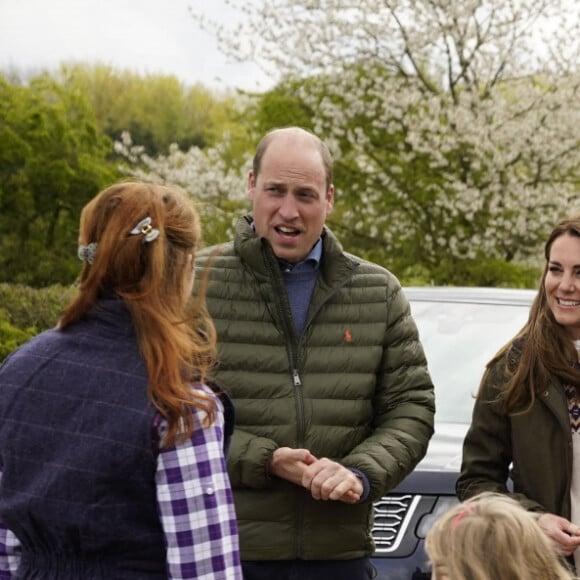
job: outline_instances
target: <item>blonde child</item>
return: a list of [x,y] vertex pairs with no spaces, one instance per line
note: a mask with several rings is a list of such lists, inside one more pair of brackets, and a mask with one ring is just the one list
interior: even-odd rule
[[518,503],[508,496],[486,492],[462,503],[450,510],[436,522],[426,538],[426,550],[432,565],[432,580],[570,580],[575,577],[567,570],[550,545],[550,541],[537,524],[537,515],[527,511]]

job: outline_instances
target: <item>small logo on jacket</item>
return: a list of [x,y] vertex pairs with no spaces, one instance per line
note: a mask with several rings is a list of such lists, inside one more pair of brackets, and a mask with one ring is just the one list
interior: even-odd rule
[[346,341],[346,342],[350,343],[352,340],[352,336],[349,329],[347,328],[344,333],[344,337]]

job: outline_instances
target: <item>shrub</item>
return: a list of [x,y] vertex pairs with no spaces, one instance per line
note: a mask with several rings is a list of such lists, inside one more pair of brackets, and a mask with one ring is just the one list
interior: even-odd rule
[[34,329],[22,330],[14,327],[6,320],[5,311],[0,308],[0,362],[4,360],[8,355],[19,346],[31,338],[35,333]]
[[74,287],[57,285],[39,289],[17,284],[0,283],[0,303],[2,307],[0,311],[0,362],[4,360],[8,354],[30,338],[43,331],[55,326],[65,305],[70,301],[76,291]]
[[0,301],[7,321],[13,326],[21,330],[32,329],[37,333],[52,327],[57,323],[63,308],[70,301],[76,290],[71,286],[55,285],[42,288],[33,288],[25,285],[17,284],[0,283]]

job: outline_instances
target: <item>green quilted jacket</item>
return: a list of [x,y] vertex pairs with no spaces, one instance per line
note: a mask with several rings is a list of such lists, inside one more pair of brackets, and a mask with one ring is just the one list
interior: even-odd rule
[[[240,532],[241,551],[243,560],[352,559],[372,554],[372,503],[398,484],[423,457],[433,431],[434,393],[423,351],[407,301],[396,278],[384,268],[346,254],[333,234],[325,228],[319,278],[313,293],[305,332],[297,337],[279,266],[269,244],[254,235],[249,215],[239,221],[234,242],[198,253],[196,280],[201,283],[206,267],[209,274],[206,303],[218,331],[219,360],[216,375],[235,401],[236,424],[227,464],[234,492]],[[355,506],[333,501],[315,501],[306,489],[268,475],[266,466],[273,450],[284,446],[309,449],[316,457],[326,457],[364,472],[370,483],[370,497]]]

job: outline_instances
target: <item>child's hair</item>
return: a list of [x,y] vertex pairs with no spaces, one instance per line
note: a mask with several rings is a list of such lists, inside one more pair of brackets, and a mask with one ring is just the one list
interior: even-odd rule
[[[100,193],[83,208],[80,221],[79,256],[84,262],[79,282],[79,292],[63,313],[58,326],[63,329],[84,317],[100,296],[115,295],[122,299],[130,311],[141,351],[146,362],[148,373],[148,393],[152,402],[169,423],[163,444],[167,446],[191,435],[194,426],[192,407],[205,410],[208,425],[215,421],[216,407],[214,400],[199,390],[192,389],[192,381],[204,382],[215,360],[215,329],[201,306],[203,299],[202,292],[197,298],[188,316],[186,308],[190,288],[186,280],[193,280],[193,257],[201,235],[200,221],[192,201],[178,190],[164,186],[137,182],[123,182],[111,186]],[[195,319],[195,328],[190,322]]]
[[547,537],[537,523],[537,515],[527,511],[515,500],[506,495],[485,492],[472,498],[451,509],[436,521],[426,538],[426,548],[435,576],[439,580],[569,580],[573,577],[560,561]]

